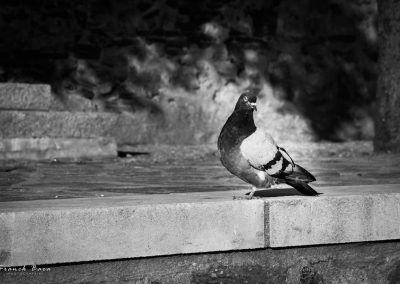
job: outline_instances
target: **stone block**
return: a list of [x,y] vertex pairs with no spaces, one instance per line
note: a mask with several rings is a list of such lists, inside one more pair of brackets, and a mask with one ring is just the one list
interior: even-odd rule
[[116,123],[119,115],[111,113],[79,112],[71,113],[72,112],[36,111],[0,111],[0,126],[1,124],[0,135],[1,138],[39,138],[44,137],[61,138],[90,138],[110,136],[110,131],[115,131]]
[[6,83],[0,83],[0,109],[25,110],[49,110],[51,105],[54,104],[55,99],[53,98],[51,93],[51,89],[49,85],[39,84]]
[[39,160],[59,158],[79,158],[90,157],[94,158],[117,157],[117,147],[115,139],[111,138],[89,138],[85,139],[65,138],[12,138],[10,139],[0,139],[0,160],[18,159],[31,160]]
[[[316,198],[304,197],[293,198],[284,197],[275,199],[267,202],[269,220],[268,218],[267,223],[270,247],[283,247],[356,242],[363,242],[383,240],[400,239],[400,185],[377,185],[371,186],[347,187],[348,191],[340,195],[325,194]],[[354,194],[356,189],[365,188],[364,194],[361,190]],[[367,192],[373,187],[377,188],[375,192]]]
[[260,200],[252,201],[218,202],[187,203],[115,206],[94,207],[88,208],[90,202],[83,206],[72,208],[51,208],[35,210],[26,209],[12,212],[0,212],[1,227],[0,244],[1,252],[0,265],[6,266],[56,263],[113,259],[213,251],[221,251],[251,249],[264,247],[264,203]]
[[58,138],[85,138],[108,137],[114,137],[119,144],[144,144],[162,142],[166,143],[171,142],[162,139],[170,129],[162,129],[162,122],[152,119],[148,113],[140,112],[130,115],[105,112],[76,112],[54,111],[18,111],[4,110],[0,112],[0,138],[41,138],[45,137]]
[[93,101],[75,93],[71,93],[67,94],[63,97],[56,97],[51,91],[50,85],[40,84],[10,83],[0,83],[0,109],[11,110],[49,111],[60,111],[83,112],[95,112],[101,109],[102,106],[95,103]]

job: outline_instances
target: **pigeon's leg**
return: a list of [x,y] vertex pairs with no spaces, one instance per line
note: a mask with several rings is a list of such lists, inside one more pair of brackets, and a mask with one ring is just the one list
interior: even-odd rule
[[268,189],[273,187],[274,185],[278,185],[280,183],[278,179],[276,178],[272,178],[274,177],[267,176],[265,187],[266,188]]
[[248,195],[248,199],[252,199],[254,194],[257,189],[255,186],[252,186],[252,190],[250,194]]
[[255,186],[252,186],[252,190],[249,195],[241,196],[233,196],[233,199],[236,200],[250,200],[254,198],[258,198],[260,197],[255,197],[254,194],[257,189]]

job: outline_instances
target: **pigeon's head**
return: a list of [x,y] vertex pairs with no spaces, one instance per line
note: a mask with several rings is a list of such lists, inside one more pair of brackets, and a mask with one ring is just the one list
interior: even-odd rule
[[237,102],[235,108],[235,110],[240,110],[238,109],[245,110],[255,110],[257,111],[256,103],[257,97],[257,92],[256,92],[253,90],[247,90],[242,93]]

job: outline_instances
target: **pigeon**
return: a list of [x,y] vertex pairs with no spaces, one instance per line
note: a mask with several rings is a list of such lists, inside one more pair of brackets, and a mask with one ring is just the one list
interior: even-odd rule
[[307,184],[316,180],[314,176],[302,167],[296,164],[284,148],[278,146],[269,134],[255,126],[253,115],[254,110],[257,110],[256,101],[258,92],[252,89],[248,89],[242,93],[237,102],[233,112],[227,120],[220,133],[218,140],[218,148],[222,165],[231,173],[246,182],[252,185],[252,190],[247,198],[251,199],[257,189],[264,188],[269,188],[272,184],[284,183],[289,185],[304,195],[313,196],[320,194]]

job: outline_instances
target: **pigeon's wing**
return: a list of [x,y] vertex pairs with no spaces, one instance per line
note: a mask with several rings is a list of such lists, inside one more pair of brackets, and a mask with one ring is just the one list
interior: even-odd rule
[[270,135],[259,129],[257,129],[254,133],[242,141],[240,148],[241,153],[250,164],[254,168],[265,171],[271,176],[282,178],[293,173],[295,165],[292,159],[284,149],[277,146],[274,140]]
[[313,196],[320,194],[307,184],[310,182],[315,181],[315,177],[303,168],[295,164],[293,160],[286,151],[286,150],[276,145],[276,144],[270,135],[260,130],[256,130],[253,134],[244,139],[240,146],[241,153],[251,166],[259,170],[265,171],[269,175],[282,181],[293,187],[303,194]]

